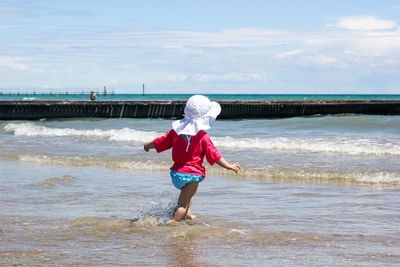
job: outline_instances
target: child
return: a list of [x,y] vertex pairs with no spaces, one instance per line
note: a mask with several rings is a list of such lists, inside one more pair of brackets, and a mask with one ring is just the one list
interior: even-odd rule
[[220,105],[216,102],[211,102],[207,97],[200,95],[193,95],[187,102],[184,111],[184,118],[173,122],[172,128],[164,135],[144,144],[144,150],[147,152],[151,149],[155,148],[158,153],[162,152],[168,149],[172,148],[172,158],[174,163],[170,170],[170,176],[175,187],[181,190],[177,205],[172,220],[178,222],[184,219],[195,219],[191,212],[192,199],[197,190],[199,184],[206,176],[203,161],[205,156],[210,165],[217,164],[222,167],[234,171],[236,174],[240,169],[239,163],[229,164],[219,153],[206,132],[214,121],[221,111]]

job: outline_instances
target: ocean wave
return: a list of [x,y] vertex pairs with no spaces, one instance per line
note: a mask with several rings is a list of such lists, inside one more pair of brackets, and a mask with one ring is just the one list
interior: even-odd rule
[[264,150],[271,151],[294,152],[317,153],[327,153],[353,155],[387,155],[400,156],[400,144],[394,140],[370,139],[367,138],[359,139],[348,137],[337,137],[315,138],[278,137],[268,138],[244,138],[218,137],[213,139],[216,145],[218,146],[236,149]]
[[163,162],[161,163],[149,161],[139,161],[121,160],[115,159],[113,160],[109,159],[86,157],[61,157],[57,156],[37,155],[7,155],[6,157],[10,159],[14,159],[27,162],[32,162],[40,164],[59,165],[64,165],[72,167],[89,167],[94,166],[103,167],[111,169],[123,169],[135,171],[141,171],[145,172],[154,171],[162,171],[167,169],[171,162]]
[[[400,171],[367,171],[359,170],[353,171],[345,170],[339,171],[311,169],[294,169],[278,167],[258,168],[247,168],[244,167],[238,174],[219,168],[207,168],[207,175],[224,176],[239,179],[254,179],[267,182],[294,182],[315,183],[330,184],[328,183],[341,184],[360,184],[383,185],[400,185]],[[116,169],[129,170],[135,172],[167,172],[171,164],[169,161],[145,161],[117,159],[107,159],[87,157],[68,157],[37,155],[0,155],[3,158],[28,162],[33,162],[38,164],[61,165],[80,168],[97,166],[112,169]]]
[[[394,156],[400,156],[400,140],[377,138],[372,139],[368,138],[338,137],[304,137],[300,138],[296,137],[246,138],[234,138],[228,136],[224,137],[212,137],[212,139],[217,146],[229,149],[242,150],[260,150],[276,152],[297,153],[325,153],[362,156],[364,155],[381,156],[385,155]],[[153,131],[142,131],[128,128],[104,130],[98,129],[88,130],[84,130],[68,128],[52,128],[29,122],[27,123],[8,123],[2,128],[7,132],[19,136],[60,137],[80,137],[105,139],[114,141],[143,143],[163,134]]]
[[378,171],[319,171],[303,170],[281,169],[256,169],[252,170],[245,170],[246,177],[253,177],[260,180],[275,181],[294,181],[314,183],[327,183],[350,184],[369,184],[392,185],[400,185],[400,172]]
[[68,128],[52,128],[44,126],[29,122],[30,123],[9,123],[3,127],[6,132],[12,133],[17,136],[31,136],[54,137],[89,137],[100,138],[117,141],[129,141],[144,142],[157,137],[160,133],[148,131],[140,131],[132,129],[127,128],[117,129],[103,130],[99,129],[87,130],[83,130]]

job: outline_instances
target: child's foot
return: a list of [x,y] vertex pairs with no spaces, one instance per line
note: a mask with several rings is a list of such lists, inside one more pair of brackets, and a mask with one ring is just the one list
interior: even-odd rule
[[198,216],[196,216],[192,214],[187,214],[185,218],[187,220],[193,220]]
[[171,219],[172,220],[167,220],[169,221],[165,222],[166,225],[171,226],[176,226],[180,224],[180,223],[176,221]]

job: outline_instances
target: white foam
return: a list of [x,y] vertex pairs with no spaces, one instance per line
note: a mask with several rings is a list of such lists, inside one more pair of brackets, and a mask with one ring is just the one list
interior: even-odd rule
[[111,160],[107,160],[99,158],[85,157],[86,158],[78,157],[61,157],[57,156],[37,155],[19,155],[17,156],[6,156],[6,158],[12,159],[16,159],[27,162],[31,162],[39,164],[62,165],[70,166],[75,167],[81,167],[100,166],[112,169],[125,169],[135,171],[143,171],[147,172],[152,171],[165,171],[171,163],[169,162],[163,162],[143,161]]
[[354,180],[359,183],[363,183],[382,184],[400,184],[400,175],[399,173],[391,172],[366,172],[364,173],[358,173],[354,174]]
[[33,123],[10,123],[3,127],[6,132],[11,132],[17,136],[32,136],[55,137],[89,137],[102,138],[110,140],[121,141],[127,141],[144,142],[152,139],[158,136],[159,134],[155,132],[150,132],[140,131],[132,129],[127,128],[117,129],[103,130],[99,129],[87,130],[83,130],[67,128],[51,128]]
[[[340,137],[334,137],[312,138],[282,137],[260,138],[243,138],[221,137],[213,137],[212,139],[217,146],[236,150],[240,149],[247,150],[259,150],[298,153],[329,153],[349,155],[371,155],[380,156],[385,155],[396,156],[400,156],[400,139],[376,138],[372,139],[366,138]],[[99,129],[85,130],[66,128],[51,128],[30,122],[28,123],[9,123],[3,127],[5,131],[10,132],[18,136],[66,137],[85,137],[105,139],[116,141],[138,142],[143,143],[163,134],[152,131],[143,131],[127,128],[103,130]]]
[[363,139],[359,139],[348,137],[312,138],[306,139],[292,137],[290,138],[283,137],[265,138],[242,138],[218,137],[213,139],[217,146],[238,149],[266,150],[271,151],[296,152],[327,153],[331,153],[353,155],[389,155],[400,156],[400,145],[399,141],[393,140]]
[[265,169],[254,169],[244,170],[242,174],[244,176],[264,180],[299,181],[306,182],[329,183],[354,184],[399,185],[400,183],[400,172],[378,171],[329,171],[296,169],[291,169],[267,168]]

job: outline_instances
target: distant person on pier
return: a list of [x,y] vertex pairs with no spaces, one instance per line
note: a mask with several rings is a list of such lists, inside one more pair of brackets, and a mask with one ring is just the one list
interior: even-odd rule
[[90,95],[90,99],[93,101],[97,100],[96,99],[96,94],[93,90]]

